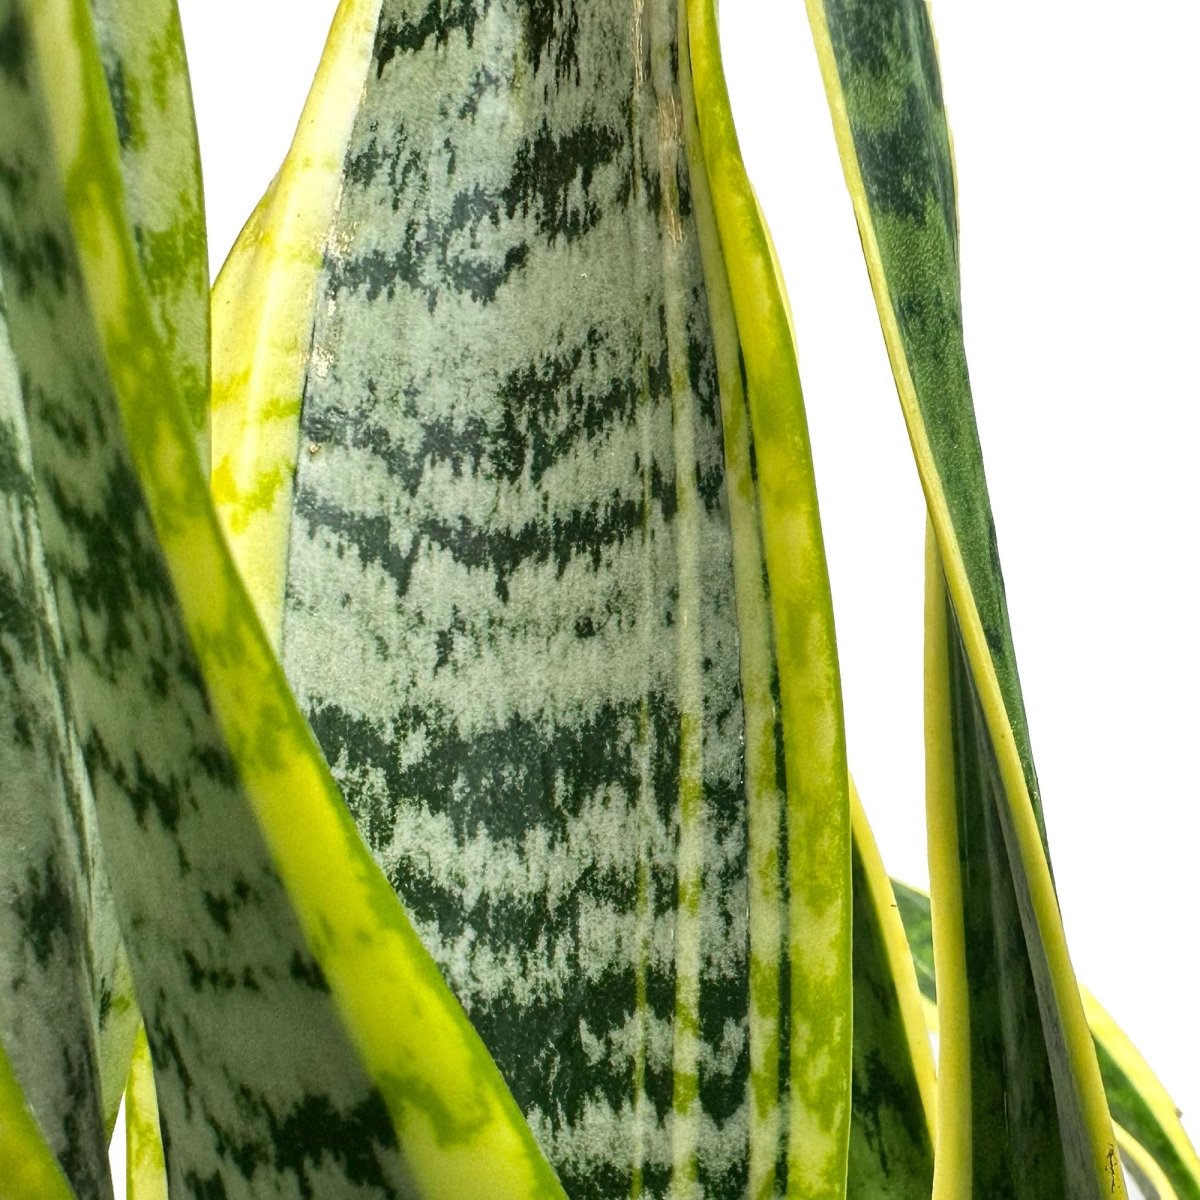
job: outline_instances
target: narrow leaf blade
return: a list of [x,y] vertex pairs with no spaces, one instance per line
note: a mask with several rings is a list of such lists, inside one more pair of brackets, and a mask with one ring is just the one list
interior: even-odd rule
[[50,566],[57,586],[72,689],[155,1063],[171,1189],[215,1189],[227,1195],[561,1195],[497,1075],[359,841],[241,589],[210,503],[191,428],[154,331],[122,200],[116,130],[86,4],[55,1],[5,6],[23,36],[10,78],[13,121],[0,123],[5,163],[20,163],[22,187],[4,218],[4,267],[39,265],[38,246],[54,245],[56,271],[32,271],[31,287],[12,303],[13,349],[31,385],[28,409]]

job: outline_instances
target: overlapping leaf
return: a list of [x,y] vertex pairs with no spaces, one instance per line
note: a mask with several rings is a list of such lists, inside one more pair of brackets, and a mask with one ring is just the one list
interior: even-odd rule
[[[605,4],[463,4],[422,21],[386,0],[373,38],[353,44],[335,28],[321,76],[365,81],[349,132],[344,99],[315,90],[291,156],[218,281],[218,423],[216,491],[234,541],[245,528],[248,578],[270,626],[282,601],[282,659],[365,832],[573,1195],[770,1192],[785,1185],[789,1158],[844,1182],[849,1106],[849,822],[832,624],[809,459],[771,449],[806,438],[789,329],[764,233],[729,248],[714,223],[687,80],[685,6]],[[275,324],[250,294],[285,235],[282,190],[316,143],[326,149],[305,185],[323,197],[304,236],[304,255],[325,257],[315,290],[293,254],[299,301]],[[711,41],[700,66],[712,152],[737,161]],[[272,439],[258,458],[237,420]],[[343,35],[371,7],[342,5]],[[721,251],[740,264],[732,300]],[[297,464],[294,506],[280,484]],[[754,477],[750,439],[763,438]],[[255,523],[271,535],[250,549]]]
[[927,1200],[931,1193],[934,1162],[934,1067],[918,986],[897,902],[857,795],[852,791],[854,919],[854,1037],[853,1106],[846,1194],[853,1200]]
[[942,989],[937,1196],[991,1195],[1001,1186],[1029,1196],[1099,1197],[1123,1192],[1114,1138],[1063,935],[1041,829],[1040,809],[963,351],[953,165],[928,14],[922,0],[809,0],[808,6],[843,162],[896,382],[929,509],[936,548],[929,561],[927,716],[935,938],[949,987]]
[[[797,1187],[828,1197],[845,1193],[850,1132],[850,907],[848,785],[832,609],[790,318],[768,232],[742,164],[720,61],[714,4],[693,2],[686,5],[689,120],[695,121],[692,156],[702,240],[706,241],[705,275],[720,365],[726,467],[738,562],[738,601],[748,742],[754,735],[763,768],[750,776],[751,838],[760,838],[751,873],[752,979],[765,993],[753,1003],[763,1037],[754,1092],[755,1112],[782,1125],[785,1156],[779,1165],[765,1161],[752,1178],[752,1194],[772,1195],[774,1188]],[[772,775],[781,742],[786,791],[783,805],[773,809]],[[756,917],[760,925],[761,955],[753,954]],[[788,952],[779,959],[773,941],[781,936]],[[777,1024],[771,1023],[773,1004],[782,1012]]]
[[[1157,1076],[1101,1005],[1085,988],[1082,992],[1084,1006],[1097,1053],[1106,1094],[1117,1128],[1118,1143],[1128,1166],[1136,1176],[1144,1194],[1151,1185],[1156,1193],[1192,1200],[1200,1194],[1200,1165],[1194,1148],[1182,1126],[1176,1108]],[[929,896],[893,880],[893,886],[923,998],[932,1006],[937,1000]]]
[[125,205],[150,313],[181,402],[193,428],[202,464],[209,462],[209,289],[207,244],[199,152],[182,31],[175,0],[90,0],[100,55],[115,120]]
[[[57,608],[46,566],[19,366],[10,346],[5,288],[0,287],[0,698],[0,811],[6,852],[0,858],[0,1053],[11,1082],[3,1088],[6,1155],[14,1180],[22,1177],[18,1159],[28,1157],[31,1188],[41,1159],[57,1162],[82,1197],[109,1197],[100,1061],[101,985],[105,945],[115,945],[115,919],[110,910],[92,911],[95,835],[90,792],[74,730],[57,625]],[[4,265],[0,279],[20,289],[23,280]]]
[[282,630],[282,610],[294,480],[299,442],[300,402],[309,361],[322,267],[341,190],[345,155],[372,59],[380,0],[342,0],[290,151],[280,173],[240,235],[219,276],[213,292],[214,354],[212,417],[214,448],[212,490],[233,555],[268,636],[277,644]]
[[9,0],[0,11],[5,40],[0,249],[49,567],[55,585],[68,679],[154,1058],[172,1191],[235,1195],[560,1195],[505,1089],[357,838],[243,594],[210,505],[194,434],[155,332],[122,199],[117,132],[86,4],[59,0],[26,5]]

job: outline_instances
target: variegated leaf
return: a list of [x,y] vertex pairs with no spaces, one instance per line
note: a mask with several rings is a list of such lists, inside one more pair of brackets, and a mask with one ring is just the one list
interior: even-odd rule
[[[235,418],[217,444],[214,484],[232,538],[261,518],[288,561],[247,549],[249,586],[267,615],[283,590],[282,658],[368,839],[498,1062],[572,1196],[770,1194],[844,1177],[849,1111],[849,838],[845,764],[828,592],[808,458],[759,452],[757,480],[750,467],[751,436],[806,436],[785,309],[761,231],[734,286],[743,307],[764,270],[772,288],[750,301],[772,338],[739,337],[690,105],[684,5],[460,3],[448,9],[384,0],[367,64],[335,27],[315,93],[275,194],[298,175],[309,145],[347,146],[336,181],[322,161],[306,185],[332,202],[306,231],[305,253],[325,255],[316,288],[273,324],[242,282],[280,241],[286,207],[264,202],[218,282],[215,301],[230,332],[218,403],[274,440],[259,466],[244,456],[235,485],[222,465],[245,451]],[[347,136],[344,100],[320,92],[350,62],[366,86]],[[255,361],[294,379],[292,396],[255,382]],[[273,330],[312,350],[303,365],[270,345]],[[291,511],[279,464],[298,463]],[[344,30],[370,5],[342,5]],[[737,159],[722,130],[712,146]]]
[[[1160,1174],[1166,1182],[1154,1182],[1155,1193],[1176,1196],[1181,1200],[1196,1200],[1200,1195],[1200,1160],[1182,1125],[1176,1108],[1157,1076],[1094,996],[1085,987],[1082,991],[1084,1008],[1095,1044],[1108,1103],[1117,1126],[1118,1143],[1127,1164],[1146,1179],[1155,1180]],[[893,886],[923,996],[928,1004],[936,1004],[934,957],[929,896],[894,880]],[[1138,1182],[1144,1193],[1148,1184]]]
[[372,58],[380,0],[342,0],[290,152],[280,172],[240,235],[219,276],[213,292],[214,354],[212,417],[214,447],[212,490],[233,555],[269,637],[279,643],[302,396],[318,302],[318,283],[341,192],[344,161]]
[[[14,1138],[36,1126],[80,1198],[111,1197],[106,1152],[107,1133],[102,1100],[99,1044],[101,963],[90,906],[96,851],[91,799],[67,693],[55,601],[44,554],[39,509],[23,401],[21,370],[9,340],[8,291],[25,287],[24,280],[5,263],[0,266],[0,827],[4,830],[0,864],[0,1048],[13,1075],[13,1090],[5,1089],[9,1106],[0,1121]],[[23,1151],[36,1164],[41,1152],[31,1146]],[[100,913],[101,942],[111,929]],[[0,22],[0,38],[14,29]]]
[[[1017,1187],[1030,1196],[1108,1197],[1124,1192],[1112,1128],[1069,959],[1045,849],[1040,808],[963,350],[953,165],[931,28],[924,0],[807,0],[840,151],[896,383],[929,509],[936,548],[929,565],[927,745],[935,935],[947,943],[940,960],[954,985],[942,998],[937,1200]],[[950,614],[942,610],[942,588],[948,591]]]
[[171,1194],[226,1197],[562,1195],[498,1075],[360,842],[241,588],[210,503],[190,418],[174,386],[174,363],[157,338],[123,199],[117,129],[85,0],[3,0],[0,24],[6,35],[0,95],[0,266],[8,288],[9,322],[28,424],[46,555],[57,599],[69,686],[153,1056]]
[[209,462],[209,290],[207,245],[199,153],[181,26],[175,0],[90,0],[98,42],[116,124],[125,200],[150,311],[180,397],[194,429],[202,463]]
[[896,899],[860,802],[852,789],[854,919],[853,948],[854,978],[853,1100],[847,1190],[850,1200],[929,1200],[934,1168],[935,1080],[932,1055],[917,980]]

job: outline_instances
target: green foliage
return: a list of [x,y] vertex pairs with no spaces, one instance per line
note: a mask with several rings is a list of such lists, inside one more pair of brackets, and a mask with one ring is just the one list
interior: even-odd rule
[[[1100,1199],[1124,1193],[1118,1146],[1145,1195],[1196,1196],[1200,1165],[1151,1072],[1073,980],[1058,918],[961,341],[953,171],[928,12],[919,0],[808,0],[809,15],[896,382],[930,509],[927,711],[933,907],[888,880],[848,774],[832,608],[789,310],[765,225],[743,168],[722,74],[713,0],[342,0],[293,148],[208,296],[199,166],[178,17],[171,0],[0,0],[0,820],[0,1200],[112,1196],[104,1149],[126,1078],[131,1199],[470,1197],[984,1197]],[[936,1081],[925,1022],[936,979],[941,1075]]]

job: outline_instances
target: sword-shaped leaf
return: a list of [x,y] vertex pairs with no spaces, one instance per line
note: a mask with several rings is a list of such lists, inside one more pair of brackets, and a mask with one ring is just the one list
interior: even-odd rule
[[[1179,1119],[1179,1113],[1160,1080],[1126,1036],[1091,993],[1082,988],[1083,1003],[1096,1049],[1107,1098],[1117,1129],[1119,1146],[1127,1161],[1138,1163],[1143,1174],[1149,1171],[1144,1162],[1149,1159],[1168,1182],[1170,1193],[1184,1200],[1200,1198],[1200,1160]],[[897,881],[892,882],[923,997],[931,1004],[936,1002],[934,954],[928,895]]]
[[[1071,1052],[1054,997],[1066,983],[1031,917],[1030,875],[1040,868],[1050,886],[1044,855],[1030,864],[1014,832],[1014,817],[951,606],[931,531],[928,548],[926,622],[926,748],[931,887],[939,1006],[939,1156],[934,1195],[994,1195],[1006,1189],[1029,1197],[1095,1197],[1123,1191],[1117,1151],[1090,1040],[1086,1047],[1091,1064]],[[1100,1107],[1106,1143],[1098,1147],[1088,1108]]]
[[[709,134],[719,166],[710,181],[703,154],[692,81],[685,75],[684,98],[696,215],[705,256],[705,274],[722,397],[726,476],[733,539],[745,728],[750,878],[752,1119],[750,1196],[773,1195],[787,1177],[788,1162],[778,1162],[787,1091],[780,1088],[779,1057],[792,1014],[778,1011],[787,959],[778,953],[788,888],[779,871],[786,855],[787,820],[779,772],[779,688],[760,521],[765,518],[758,485],[772,463],[751,455],[752,421],[745,396],[753,378],[760,411],[766,397],[775,397],[786,420],[788,399],[800,413],[794,361],[779,353],[773,363],[759,343],[739,344],[739,326],[727,271],[739,274],[740,321],[752,330],[790,322],[774,252],[742,166],[714,50],[712,12],[706,6],[695,13],[700,36],[692,36],[689,63],[698,63]],[[845,1187],[848,1197],[927,1197],[932,1178],[933,1065],[915,981],[887,879],[864,814],[851,784],[853,923],[853,1018],[852,1099]],[[731,244],[725,260],[710,189],[723,194],[725,232]],[[754,213],[751,222],[739,222],[729,201],[729,189]],[[819,587],[825,573],[824,562],[804,562]],[[802,488],[788,498],[804,524]],[[822,751],[792,732],[804,755]],[[805,670],[793,668],[793,687],[804,680]],[[789,528],[775,507],[775,528]],[[752,356],[754,370],[746,369],[745,354]]]
[[852,784],[854,920],[854,1046],[853,1099],[847,1192],[849,1200],[929,1200],[934,1164],[934,1104],[935,1082],[933,1058],[911,955],[894,893],[860,802]]
[[126,207],[151,316],[185,411],[195,430],[201,462],[209,463],[209,290],[207,248],[199,152],[182,31],[175,0],[90,0],[103,67],[115,118]]
[[[957,1065],[939,1071],[939,1159],[934,1191],[939,1198],[1002,1185],[1032,1196],[1108,1197],[1123,1190],[1109,1116],[1065,942],[1044,843],[1038,795],[970,392],[962,338],[954,177],[931,27],[924,0],[807,0],[838,142],[898,391],[930,512],[937,553],[931,558],[932,588],[947,587],[953,613],[947,618],[931,589],[929,702],[941,709],[930,717],[930,756],[940,774],[929,785],[935,917],[958,950],[946,970],[972,970],[943,995],[942,1059]],[[1027,1054],[1007,1064],[977,1056],[1015,1051],[1017,1026],[1035,1040]],[[1018,1147],[1044,1150],[1042,1177]]]
[[370,67],[381,0],[342,0],[292,145],[283,167],[238,239],[218,277],[213,293],[214,351],[212,490],[233,555],[268,636],[277,644],[280,635],[293,485],[300,435],[300,406],[319,297],[318,286],[340,195],[348,143]]
[[[35,1123],[79,1197],[110,1197],[99,1049],[104,951],[119,944],[111,906],[94,921],[95,823],[80,747],[75,736],[65,678],[55,600],[46,565],[19,368],[10,344],[5,289],[0,285],[0,826],[3,830],[3,852],[0,856],[0,1051],[14,1082],[5,1091],[10,1108],[0,1115],[8,1137],[29,1137]],[[36,1163],[40,1152],[30,1147],[30,1160]]]
[[236,575],[210,502],[193,432],[154,329],[123,201],[117,131],[87,5],[81,0],[3,0],[0,114],[0,266],[9,289],[9,325],[23,389],[47,560],[55,587],[70,690],[152,1051],[171,1193],[229,1197],[562,1195],[498,1075],[363,847],[293,701]]
[[[845,764],[827,586],[786,310],[774,284],[741,318],[771,325],[742,352],[729,298],[718,315],[711,292],[728,288],[713,224],[688,106],[683,5],[462,3],[445,12],[384,0],[366,76],[338,180],[320,179],[337,208],[309,234],[326,258],[315,295],[218,354],[234,384],[222,400],[281,447],[241,461],[240,496],[279,495],[288,462],[298,462],[294,506],[273,508],[272,550],[250,572],[269,612],[284,548],[283,661],[368,838],[574,1195],[740,1195],[785,1187],[788,1149],[843,1183],[849,1107],[849,846]],[[244,329],[240,282],[275,229],[268,200],[235,250],[216,290],[231,332]],[[267,345],[275,327],[310,350],[306,364],[286,363],[294,392],[258,390],[274,410],[257,412],[247,364],[285,361]],[[317,90],[289,161],[313,138],[330,148],[346,143],[345,108]],[[737,287],[743,303],[770,262],[761,233]],[[758,482],[750,470],[750,422],[799,453],[758,450]],[[219,465],[215,483],[235,538],[238,502]],[[346,44],[334,31],[322,71],[339,75]],[[766,479],[765,542],[759,542],[759,481]],[[727,478],[722,448],[739,454]]]
[[[752,697],[757,702],[763,769],[750,783],[760,791],[761,847],[752,865],[751,898],[760,897],[763,951],[752,956],[752,987],[759,983],[763,966],[772,972],[763,996],[752,1004],[768,1033],[754,1102],[782,1126],[783,1162],[767,1164],[752,1180],[752,1194],[840,1195],[846,1187],[850,1112],[850,815],[840,688],[829,585],[790,316],[770,237],[741,160],[720,59],[715,6],[706,0],[686,5],[689,110],[694,107],[693,170],[714,326],[733,330],[717,340],[731,508],[744,507],[740,533],[744,563],[738,574],[737,600],[743,643],[757,636],[770,644],[774,660],[752,680],[743,667],[749,740]],[[769,770],[774,757],[782,757],[784,808],[772,812]],[[744,611],[762,630],[748,629]],[[782,937],[783,955],[771,942]]]

